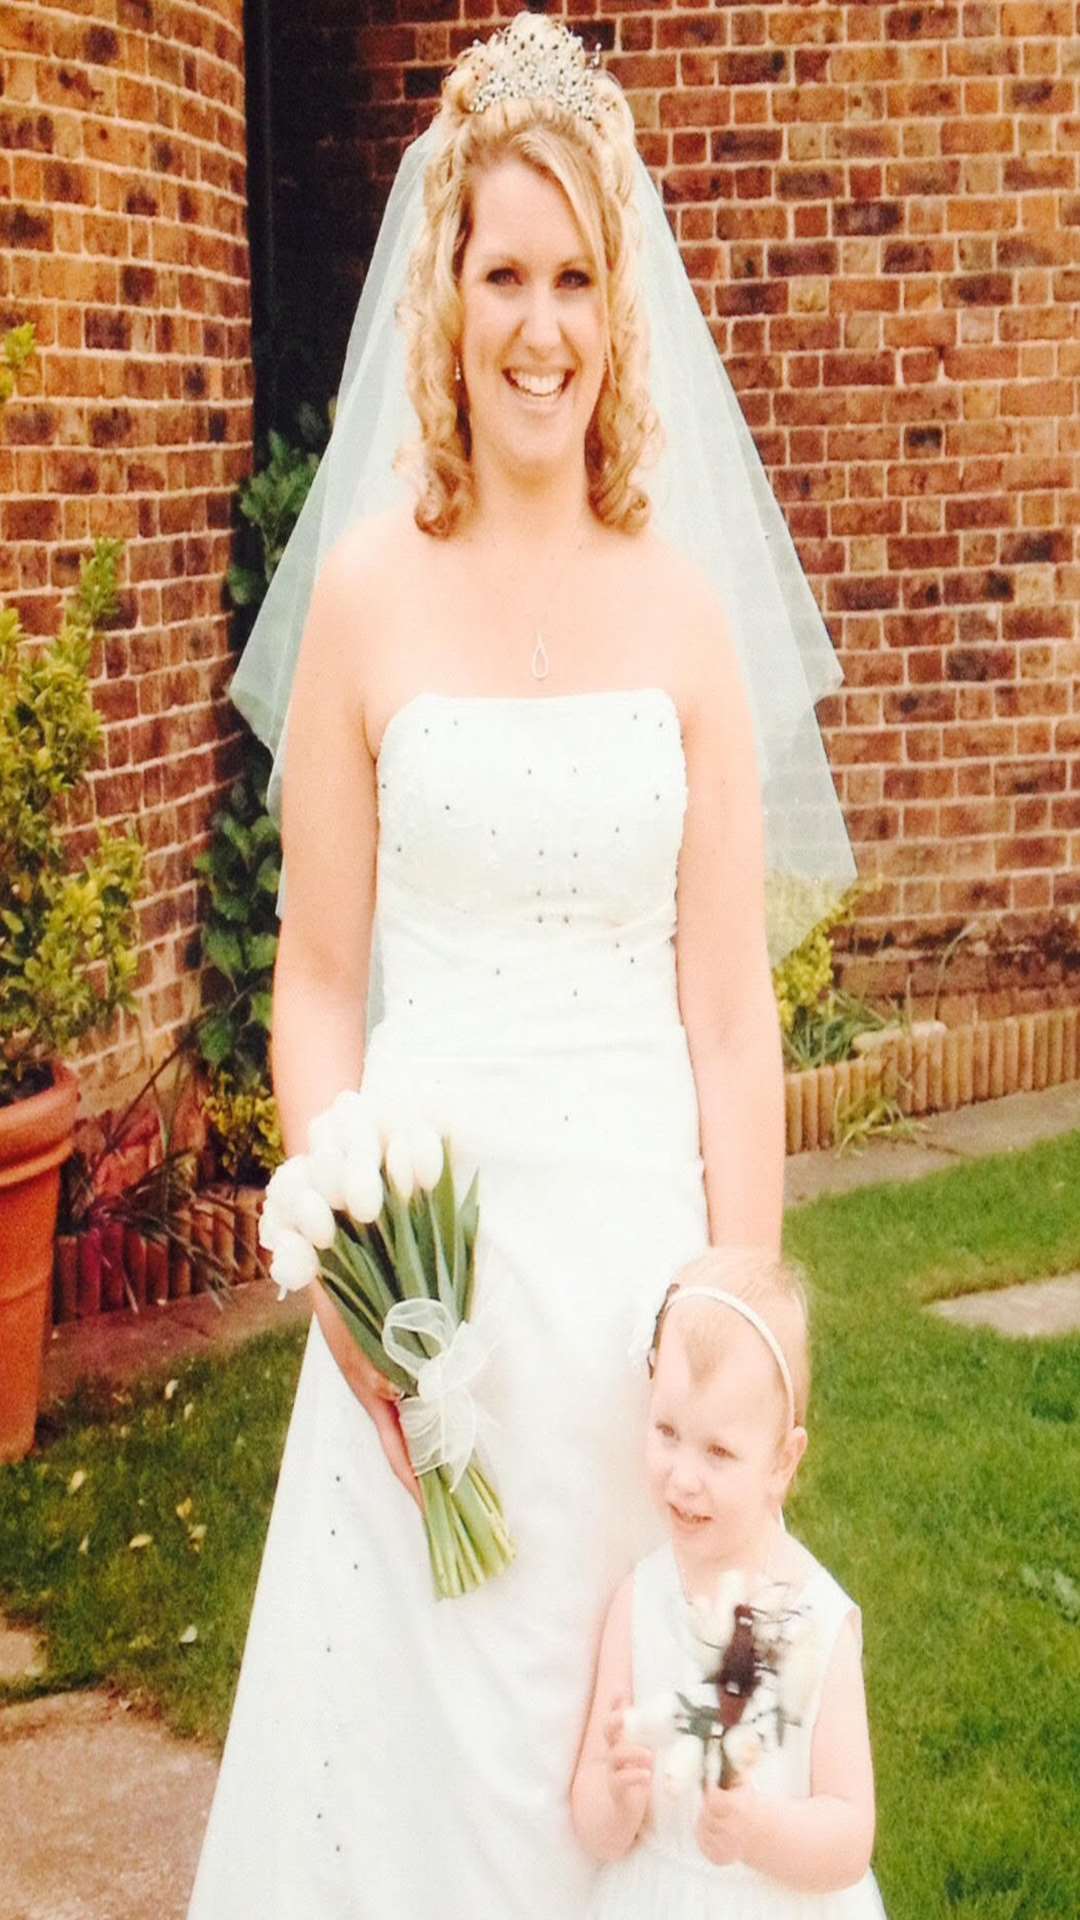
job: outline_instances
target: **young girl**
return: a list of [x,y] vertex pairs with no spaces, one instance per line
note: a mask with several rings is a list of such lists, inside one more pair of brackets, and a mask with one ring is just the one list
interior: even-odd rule
[[[646,1461],[647,1486],[670,1531],[668,1543],[638,1564],[614,1595],[605,1624],[590,1712],[572,1788],[572,1815],[579,1839],[602,1864],[590,1912],[595,1920],[880,1920],[882,1908],[869,1866],[874,1830],[873,1778],[861,1671],[859,1611],[828,1573],[784,1528],[780,1509],[804,1448],[809,1364],[805,1303],[800,1282],[783,1264],[751,1251],[713,1249],[682,1272],[663,1305],[654,1334]],[[712,1727],[732,1725],[719,1742],[688,1731],[686,1702],[708,1707]]]

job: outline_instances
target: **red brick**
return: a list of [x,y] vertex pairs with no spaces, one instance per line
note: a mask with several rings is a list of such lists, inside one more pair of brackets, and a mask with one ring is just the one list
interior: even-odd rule
[[951,40],[957,36],[961,11],[958,5],[920,5],[916,6],[894,6],[886,9],[884,19],[884,35],[887,43],[914,39]]
[[828,586],[828,605],[832,611],[859,611],[894,608],[899,601],[899,582],[887,577],[868,577],[852,576],[846,579],[830,580]]
[[2,504],[2,521],[5,539],[12,541],[32,541],[36,543],[55,540],[60,537],[61,523],[59,502],[51,498],[18,500],[10,499]]
[[996,869],[1056,868],[1066,864],[1068,857],[1068,842],[1065,835],[1033,835],[998,841],[994,849]]
[[959,544],[955,536],[947,534],[935,537],[924,536],[890,539],[887,546],[889,565],[896,571],[936,569],[955,566],[959,558]]

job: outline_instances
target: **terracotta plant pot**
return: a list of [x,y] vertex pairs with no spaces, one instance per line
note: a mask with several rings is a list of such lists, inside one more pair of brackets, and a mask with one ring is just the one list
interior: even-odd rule
[[53,1269],[53,1246],[59,1196],[60,1167],[71,1153],[78,1092],[76,1077],[67,1067],[57,1065],[52,1085],[36,1095],[0,1106],[0,1462],[23,1458],[33,1443],[39,1395],[46,1314]]

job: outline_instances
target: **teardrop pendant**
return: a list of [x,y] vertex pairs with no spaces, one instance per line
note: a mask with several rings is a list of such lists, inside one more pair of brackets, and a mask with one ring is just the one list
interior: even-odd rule
[[549,661],[544,642],[542,631],[537,628],[536,635],[536,641],[531,662],[531,668],[532,676],[538,680],[544,680],[549,674]]

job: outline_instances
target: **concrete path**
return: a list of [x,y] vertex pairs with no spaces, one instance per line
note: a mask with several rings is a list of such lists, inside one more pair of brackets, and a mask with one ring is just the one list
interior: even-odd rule
[[[0,1709],[0,1809],[18,1808],[18,1826],[1,1816],[4,1852],[0,1861],[0,1920],[183,1920],[216,1774],[216,1756],[191,1742],[182,1742],[106,1693],[56,1695]],[[45,1404],[65,1398],[79,1378],[101,1375],[119,1384],[208,1348],[235,1342],[308,1311],[302,1299],[278,1305],[274,1289],[257,1281],[239,1290],[224,1314],[205,1296],[136,1314],[118,1314],[57,1329],[46,1358]],[[931,1120],[916,1142],[873,1141],[859,1154],[812,1153],[787,1161],[787,1204],[885,1181],[910,1180],[979,1155],[1015,1150],[1080,1126],[1079,1085],[1039,1094],[1020,1094]],[[40,1668],[44,1656],[36,1635],[10,1630],[0,1616],[0,1680]],[[1028,1287],[999,1291],[995,1303],[1021,1293],[1030,1309],[1041,1289]],[[941,1303],[958,1318],[967,1301]]]
[[0,1713],[0,1808],[6,1809],[0,1858],[0,1912],[5,1920],[184,1920],[217,1770],[215,1757],[193,1743],[178,1741],[150,1719],[128,1711],[123,1701],[98,1692],[56,1695],[8,1707]]
[[[217,1772],[216,1753],[172,1735],[157,1722],[103,1691],[54,1695],[0,1707],[0,1920],[184,1920]],[[296,1295],[279,1304],[275,1287],[257,1280],[239,1289],[222,1310],[208,1294],[136,1313],[116,1313],[55,1328],[46,1357],[42,1406],[57,1404],[84,1378],[104,1378],[120,1386],[152,1371],[165,1372],[190,1355],[236,1345],[258,1333],[309,1318],[310,1304]],[[16,1682],[48,1672],[43,1641],[0,1618],[0,1681]]]
[[255,1280],[238,1287],[222,1307],[209,1293],[134,1312],[112,1312],[90,1320],[66,1322],[54,1329],[45,1356],[41,1404],[44,1409],[69,1396],[78,1380],[104,1378],[118,1386],[200,1353],[236,1346],[256,1334],[308,1320],[311,1310],[307,1296],[292,1294],[279,1303],[276,1288],[267,1281]]
[[948,1113],[929,1116],[919,1125],[916,1139],[871,1139],[862,1150],[838,1154],[830,1148],[789,1157],[785,1169],[785,1197],[788,1205],[799,1204],[827,1193],[841,1193],[884,1182],[911,1181],[970,1159],[1025,1149],[1045,1139],[1080,1129],[1080,1082],[1038,1092],[1018,1093]]

